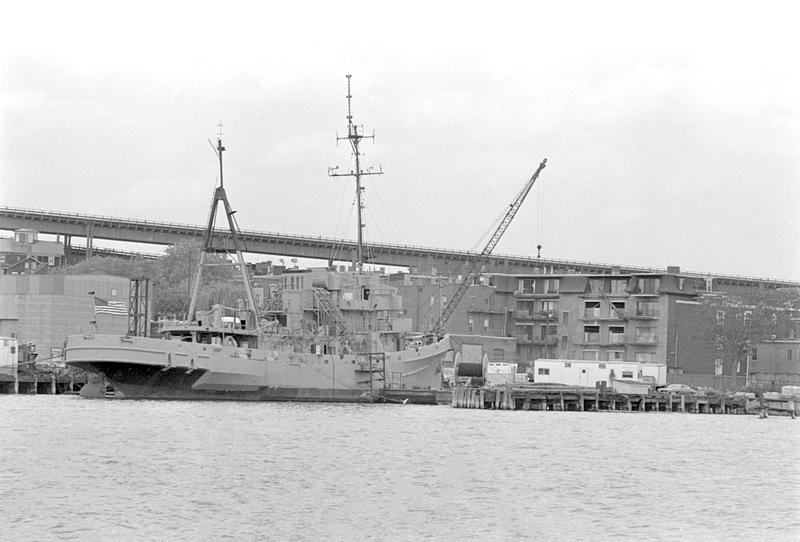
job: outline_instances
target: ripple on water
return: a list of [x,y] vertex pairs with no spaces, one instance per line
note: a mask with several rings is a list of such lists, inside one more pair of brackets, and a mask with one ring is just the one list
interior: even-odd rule
[[0,495],[3,501],[4,535],[12,539],[218,540],[222,539],[365,540],[540,539],[689,540],[757,539],[786,540],[800,537],[800,499],[794,489],[800,480],[795,451],[800,443],[800,424],[789,419],[728,416],[479,411],[416,406],[124,401],[90,401],[64,396],[0,396]]

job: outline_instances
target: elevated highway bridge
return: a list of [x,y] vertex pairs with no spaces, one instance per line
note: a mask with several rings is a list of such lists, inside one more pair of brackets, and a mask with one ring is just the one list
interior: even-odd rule
[[[65,245],[71,246],[72,238],[85,239],[86,254],[92,256],[94,239],[99,239],[166,246],[189,240],[202,241],[205,226],[94,215],[0,206],[0,230],[32,229],[42,233],[60,235],[65,239]],[[241,230],[247,253],[337,261],[353,261],[357,243],[352,240],[247,230]],[[367,262],[380,265],[415,268],[425,272],[435,267],[438,273],[460,273],[466,264],[479,255],[475,252],[416,246],[379,243],[365,243]],[[664,272],[664,269],[572,261],[497,254],[491,256],[485,271],[501,273],[587,273],[591,274]],[[724,283],[745,286],[762,286],[767,287],[800,286],[800,283],[782,280],[701,273],[688,273],[684,274],[713,278]],[[232,239],[226,231],[220,230],[217,236],[220,249],[233,249]]]

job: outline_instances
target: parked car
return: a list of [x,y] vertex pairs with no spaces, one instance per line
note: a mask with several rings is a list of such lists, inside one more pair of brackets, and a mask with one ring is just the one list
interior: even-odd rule
[[712,396],[717,396],[722,395],[720,391],[714,388],[710,387],[700,387],[696,389],[696,391],[699,395]]
[[683,384],[671,384],[664,387],[658,388],[657,392],[658,391],[663,393],[685,395],[693,395],[697,393],[695,389],[687,385]]

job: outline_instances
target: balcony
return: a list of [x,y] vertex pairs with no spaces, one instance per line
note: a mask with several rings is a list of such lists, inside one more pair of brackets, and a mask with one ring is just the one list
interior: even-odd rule
[[609,332],[608,337],[608,344],[624,344],[625,340],[625,333],[613,333]]
[[635,297],[659,296],[659,289],[655,287],[651,287],[639,288],[638,287],[631,291],[631,295]]
[[559,297],[559,291],[550,289],[550,290],[538,290],[526,289],[520,290],[516,290],[513,292],[516,297],[551,297],[555,298]]
[[657,319],[660,315],[660,311],[657,309],[642,309],[644,310],[637,309],[634,314],[630,314],[629,318],[644,319]]
[[515,337],[520,344],[529,344],[545,346],[554,346],[558,345],[558,336],[554,335],[547,336],[545,339],[540,336],[535,336],[531,334],[515,334],[514,338]]
[[600,344],[600,332],[584,332],[583,339],[583,344]]
[[621,309],[614,311],[607,311],[601,312],[596,310],[588,309],[581,314],[579,319],[585,321],[619,321],[626,320],[632,316],[629,316],[627,311]]
[[582,319],[587,320],[597,320],[601,318],[601,311],[599,307],[597,308],[585,308],[582,315]]
[[636,335],[630,343],[636,345],[657,345],[659,342],[659,336],[656,334],[639,334],[641,335]]

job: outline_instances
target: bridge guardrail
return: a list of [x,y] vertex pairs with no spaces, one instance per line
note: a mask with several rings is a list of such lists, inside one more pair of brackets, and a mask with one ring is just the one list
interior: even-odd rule
[[[62,217],[74,221],[98,223],[106,222],[113,223],[109,227],[116,227],[125,223],[146,226],[151,230],[155,227],[162,228],[187,230],[201,236],[205,230],[204,226],[170,222],[159,222],[143,219],[51,211],[3,206],[0,210],[0,215],[12,216],[18,214],[22,218],[31,218],[53,222],[52,217]],[[630,272],[655,273],[665,273],[664,269],[648,267],[557,259],[495,253],[488,258],[493,261],[509,260],[519,262],[539,263],[547,265],[606,268],[618,267]],[[427,253],[434,252],[441,254],[457,256],[460,260],[478,257],[478,252],[414,245],[367,242],[364,247],[392,251],[418,252]],[[337,246],[355,247],[357,241],[318,236],[290,234],[246,229],[239,231],[246,240],[247,235],[258,237],[270,236],[276,238],[299,241],[319,241]],[[732,280],[787,283],[796,285],[796,281],[763,277],[756,277],[683,270],[680,274],[687,276],[717,278]],[[224,238],[228,230],[217,230]]]

